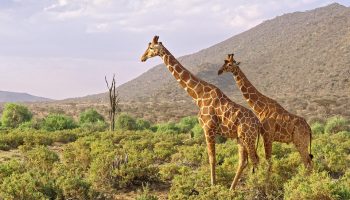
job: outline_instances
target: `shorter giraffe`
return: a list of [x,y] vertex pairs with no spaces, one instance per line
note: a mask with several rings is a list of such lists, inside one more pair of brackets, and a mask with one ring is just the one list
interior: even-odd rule
[[[244,97],[259,119],[263,127],[262,137],[264,141],[265,155],[269,163],[269,172],[271,168],[271,162],[272,142],[275,141],[286,143],[293,142],[300,154],[304,164],[310,172],[312,168],[312,160],[313,156],[311,153],[311,144],[312,134],[311,129],[304,118],[295,115],[290,113],[274,100],[262,94],[253,86],[239,67],[240,63],[235,61],[233,57],[234,54],[229,54],[223,66],[218,70],[218,76],[224,72],[229,72],[233,73],[234,78]],[[310,154],[308,151],[308,147],[310,147]]]
[[239,146],[239,161],[238,168],[230,189],[233,190],[237,184],[243,170],[246,167],[248,156],[253,164],[254,168],[256,167],[259,161],[255,146],[255,142],[262,128],[258,119],[252,111],[242,106],[231,101],[223,92],[213,85],[206,82],[200,79],[195,76],[179,63],[177,59],[165,48],[161,42],[158,42],[158,36],[155,36],[143,55],[140,60],[144,62],[149,58],[159,56],[162,58],[165,65],[175,78],[183,89],[193,98],[200,110],[198,115],[199,121],[204,131],[206,140],[210,166],[211,174],[211,184],[215,185],[215,166],[216,162],[215,153],[215,135],[221,135],[227,138],[236,139]]

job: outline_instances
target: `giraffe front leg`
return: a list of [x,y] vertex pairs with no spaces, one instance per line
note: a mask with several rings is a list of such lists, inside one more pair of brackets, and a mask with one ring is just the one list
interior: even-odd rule
[[247,165],[248,152],[242,144],[239,144],[239,162],[237,170],[233,181],[231,185],[230,190],[234,190],[243,171],[243,170]]
[[215,133],[212,131],[205,131],[206,133],[205,132],[207,147],[209,160],[211,175],[211,185],[215,185],[216,181],[215,168],[216,163],[215,150]]

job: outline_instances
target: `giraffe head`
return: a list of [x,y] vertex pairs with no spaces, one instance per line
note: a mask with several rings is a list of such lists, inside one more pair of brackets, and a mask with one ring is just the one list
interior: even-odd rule
[[162,52],[163,48],[163,46],[161,42],[158,42],[159,36],[154,36],[153,40],[148,45],[148,47],[143,55],[142,54],[141,61],[144,62],[149,58],[155,57],[156,56],[160,56]]
[[234,72],[240,64],[240,62],[235,61],[233,57],[235,55],[233,54],[228,54],[228,57],[223,61],[225,62],[223,66],[219,69],[218,74],[219,75],[220,75],[224,72]]

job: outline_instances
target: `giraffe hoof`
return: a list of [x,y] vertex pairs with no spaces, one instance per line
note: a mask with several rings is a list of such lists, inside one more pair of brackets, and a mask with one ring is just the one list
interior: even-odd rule
[[199,192],[197,191],[198,190],[192,189],[189,195],[191,196],[192,195],[199,195]]

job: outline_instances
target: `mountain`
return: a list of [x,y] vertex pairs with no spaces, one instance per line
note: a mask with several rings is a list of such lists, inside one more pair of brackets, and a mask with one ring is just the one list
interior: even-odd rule
[[[217,76],[217,70],[223,63],[223,59],[230,53],[235,53],[235,59],[241,62],[241,68],[253,84],[263,93],[278,100],[284,106],[291,111],[306,117],[339,114],[350,116],[350,12],[350,8],[336,3],[309,11],[286,14],[264,22],[251,29],[210,47],[193,54],[177,58],[184,66],[200,78],[216,85],[235,101],[247,106],[236,86],[231,75]],[[148,114],[152,113],[155,117],[164,111],[158,110],[161,104],[167,105],[165,112],[175,115],[182,115],[195,114],[198,110],[184,90],[180,88],[178,84],[164,65],[157,65],[137,78],[117,87],[122,101],[130,106],[125,106],[126,111],[134,111],[138,109]],[[105,101],[107,94],[100,94],[74,100],[92,102]],[[160,39],[167,48],[167,44],[160,35]],[[149,104],[153,106],[144,106]]]
[[51,99],[40,97],[35,96],[25,93],[12,92],[4,91],[0,91],[0,102],[39,102],[48,101],[52,101]]

